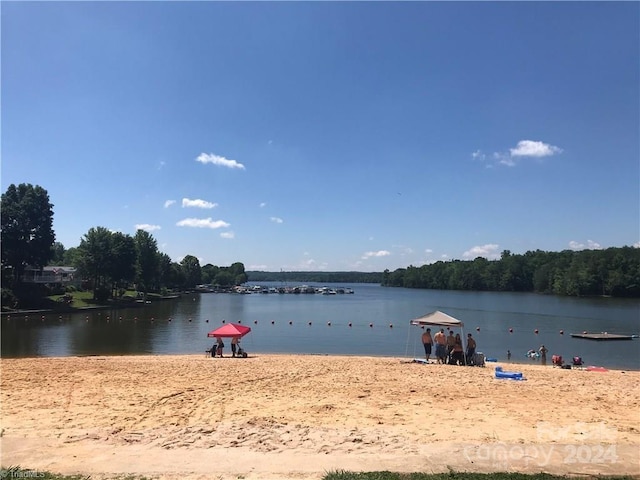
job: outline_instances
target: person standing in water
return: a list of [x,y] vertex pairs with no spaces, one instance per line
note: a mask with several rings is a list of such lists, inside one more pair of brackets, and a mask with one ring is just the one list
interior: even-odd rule
[[546,365],[546,355],[548,351],[548,349],[544,346],[546,345],[541,345],[539,349],[539,353],[541,358],[541,363],[542,365]]

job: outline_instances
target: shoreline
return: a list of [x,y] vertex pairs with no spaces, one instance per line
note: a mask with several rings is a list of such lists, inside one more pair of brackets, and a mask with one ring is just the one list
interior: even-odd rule
[[[81,354],[61,356],[37,356],[3,357],[0,351],[0,362],[6,360],[66,359],[73,358],[117,358],[124,357],[139,358],[154,357],[162,358],[185,357],[199,357],[204,355],[204,350],[202,355],[198,353],[138,353],[104,354],[100,353],[90,354]],[[395,359],[402,363],[422,363],[422,357],[405,357],[398,355],[376,355],[324,353],[256,352],[252,351],[247,358],[278,357],[319,357],[389,359]],[[530,367],[546,369],[562,370],[552,364],[550,356],[545,366],[525,360],[521,362],[510,360],[485,361],[485,367],[468,367],[472,368],[481,368],[493,370],[495,366],[505,366],[509,369],[520,369]],[[584,370],[590,367],[603,368],[608,372],[640,372],[640,368],[624,368],[615,366],[609,367],[602,365],[591,364],[587,362],[580,366],[574,366],[570,369],[564,370]],[[233,359],[228,351],[223,359]],[[438,365],[432,358],[427,365]],[[451,365],[442,365],[442,367],[455,367]],[[570,364],[568,358],[564,365]]]
[[[601,372],[499,362],[471,368],[414,363],[404,358],[326,355],[256,354],[246,359],[215,359],[201,355],[151,355],[48,357],[1,359],[2,464],[55,472],[89,474],[96,477],[123,474],[143,475],[159,479],[242,478],[247,480],[318,479],[331,470],[419,472],[475,471],[488,473],[498,471],[640,475],[640,372],[621,370]],[[493,365],[522,372],[527,381],[495,379]]]

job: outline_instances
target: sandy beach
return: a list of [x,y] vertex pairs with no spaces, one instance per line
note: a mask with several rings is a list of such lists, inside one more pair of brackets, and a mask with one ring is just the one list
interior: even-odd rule
[[[560,474],[640,474],[640,372],[568,370],[532,365],[487,364],[486,368],[410,363],[407,359],[300,355],[254,355],[247,359],[211,358],[204,355],[180,356],[82,357],[1,360],[1,429],[2,467],[19,466],[29,469],[88,474],[97,479],[129,473],[162,479],[319,479],[329,470],[371,471],[375,470],[441,472],[450,470],[488,472],[496,471],[545,472]],[[525,381],[495,379],[494,366],[524,373]]]

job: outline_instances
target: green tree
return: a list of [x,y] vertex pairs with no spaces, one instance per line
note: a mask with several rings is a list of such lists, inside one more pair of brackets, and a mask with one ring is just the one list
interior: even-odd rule
[[235,277],[232,273],[227,270],[222,270],[215,276],[214,283],[222,287],[230,287],[235,285]]
[[90,229],[81,240],[78,250],[79,269],[83,277],[91,281],[93,289],[93,296],[94,300],[104,300],[108,297],[110,290],[107,285],[110,280],[110,274],[113,262],[112,251],[112,234],[106,227],[96,227]]
[[213,284],[216,276],[219,272],[220,268],[211,264],[206,264],[201,268],[202,276],[202,283],[207,284]]
[[48,192],[41,187],[28,184],[21,184],[17,186],[12,184],[2,196],[0,209],[2,213],[0,231],[1,257],[3,272],[7,269],[11,269],[11,282],[14,287],[18,285],[26,266],[44,267],[52,256],[52,247],[56,238],[53,229],[53,206],[50,202]]
[[246,282],[248,277],[245,272],[245,268],[243,263],[239,262],[235,262],[230,266],[228,270],[234,277],[234,285],[240,285]]
[[65,249],[63,244],[59,242],[54,242],[51,248],[52,252],[51,259],[50,257],[49,264],[52,265],[64,265],[64,259]]
[[156,241],[149,232],[142,230],[137,230],[134,238],[136,249],[137,258],[136,265],[136,280],[138,284],[138,288],[142,290],[145,294],[154,287],[159,288],[158,282],[159,272],[159,254]]
[[183,272],[184,278],[184,287],[188,289],[196,288],[194,287],[201,283],[201,269],[199,261],[196,257],[191,255],[186,255],[181,262],[181,267]]
[[172,260],[168,255],[164,253],[160,253],[158,259],[158,269],[159,277],[158,279],[161,287],[173,288],[179,285],[173,283],[172,274]]
[[124,288],[135,279],[136,246],[133,238],[129,235],[124,234],[120,232],[116,232],[112,234],[111,243],[111,254],[112,260],[109,266],[109,275],[112,282],[112,296],[115,296],[114,292],[117,292],[120,288]]

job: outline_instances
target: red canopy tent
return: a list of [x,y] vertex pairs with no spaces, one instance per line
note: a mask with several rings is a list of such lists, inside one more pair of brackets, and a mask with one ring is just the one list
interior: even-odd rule
[[251,331],[251,328],[240,324],[229,323],[209,332],[206,337],[223,337],[227,338],[232,337],[242,337]]

